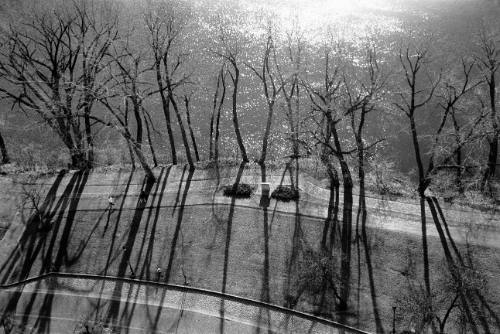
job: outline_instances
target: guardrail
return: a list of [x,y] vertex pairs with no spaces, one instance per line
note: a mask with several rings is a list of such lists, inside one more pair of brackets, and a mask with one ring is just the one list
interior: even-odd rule
[[25,280],[3,285],[0,284],[0,291],[13,288],[20,287],[27,284],[54,278],[96,280],[122,282],[132,284],[138,284],[164,288],[176,291],[194,294],[199,294],[231,301],[256,307],[269,309],[269,310],[286,314],[291,316],[295,316],[313,322],[344,330],[350,333],[363,334],[372,334],[337,322],[302,312],[277,305],[252,299],[206,289],[189,286],[166,283],[151,281],[147,281],[122,277],[105,276],[86,274],[79,274],[51,272],[38,276],[29,278]]

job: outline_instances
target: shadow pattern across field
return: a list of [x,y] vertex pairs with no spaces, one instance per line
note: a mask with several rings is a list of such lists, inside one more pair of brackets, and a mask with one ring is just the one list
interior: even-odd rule
[[[338,313],[335,308],[337,267],[322,254],[321,243],[325,220],[301,215],[302,202],[282,203],[258,194],[247,200],[222,197],[220,189],[223,185],[241,182],[247,169],[243,163],[236,171],[218,171],[216,177],[207,177],[207,172],[175,167],[162,168],[153,182],[138,171],[93,175],[87,172],[61,173],[51,180],[38,213],[25,218],[26,228],[17,246],[0,269],[0,284],[13,283],[50,272],[75,273],[122,277],[190,286],[236,295],[307,312],[367,329],[373,329],[373,298],[379,298],[380,313],[387,327],[390,320],[392,297],[403,278],[390,282],[398,268],[405,267],[400,258],[387,260],[395,239],[372,235],[369,245],[363,245],[373,256],[370,265],[376,273],[367,278],[363,257],[358,260],[358,270],[353,264],[353,289],[357,304],[346,312]],[[163,309],[169,298],[168,290],[160,290],[148,295],[118,281],[111,285],[82,286],[68,285],[66,291],[78,293],[93,291],[97,297],[92,299],[92,310],[80,316],[105,323],[109,327],[122,332],[134,327],[137,312],[141,312],[142,327],[154,333],[160,325],[165,332],[176,332],[186,314],[181,308],[166,326]],[[0,301],[0,315],[19,314],[21,324],[29,324],[38,333],[50,333],[55,292],[62,287],[35,287],[27,294],[21,288],[9,293],[9,299]],[[281,183],[296,185],[298,169],[290,165],[278,174]],[[218,307],[220,320],[216,332],[229,333],[225,319],[226,303],[222,298]],[[269,323],[271,315],[264,309],[259,309],[259,324]],[[254,183],[266,182],[270,174],[263,168]],[[263,332],[264,326],[258,326],[254,332]],[[114,200],[112,206],[107,198],[111,196]]]

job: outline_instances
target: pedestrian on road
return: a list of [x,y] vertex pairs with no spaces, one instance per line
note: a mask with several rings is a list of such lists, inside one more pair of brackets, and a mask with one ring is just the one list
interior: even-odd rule
[[157,267],[156,271],[157,277],[157,279],[155,280],[160,281],[161,276],[161,272],[162,272],[160,267]]
[[113,196],[110,195],[108,199],[109,210],[111,211],[115,203],[114,204],[114,200]]

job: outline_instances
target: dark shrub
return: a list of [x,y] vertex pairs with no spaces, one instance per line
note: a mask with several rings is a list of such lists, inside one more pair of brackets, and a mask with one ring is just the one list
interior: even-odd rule
[[276,199],[279,200],[286,202],[293,200],[295,200],[295,201],[299,199],[299,191],[295,187],[287,185],[283,185],[279,186],[272,192],[271,197]]
[[243,198],[249,198],[251,195],[253,191],[253,187],[248,184],[242,183],[237,183],[239,184],[228,185],[223,187],[223,192],[224,196],[230,197]]

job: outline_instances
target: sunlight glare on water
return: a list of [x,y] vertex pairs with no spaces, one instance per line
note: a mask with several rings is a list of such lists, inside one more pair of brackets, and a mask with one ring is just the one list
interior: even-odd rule
[[401,0],[279,0],[275,1],[261,0],[239,0],[239,6],[253,12],[272,13],[280,22],[285,31],[300,28],[306,35],[309,42],[319,41],[326,30],[333,30],[347,39],[353,39],[361,36],[365,37],[375,34],[388,33],[400,30],[401,24],[398,14],[403,10]]

